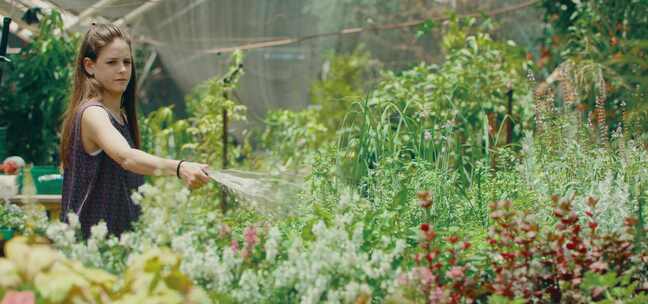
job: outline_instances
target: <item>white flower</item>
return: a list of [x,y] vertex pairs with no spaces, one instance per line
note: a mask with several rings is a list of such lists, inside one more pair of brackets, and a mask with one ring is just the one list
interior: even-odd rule
[[239,281],[240,289],[232,291],[237,299],[242,302],[254,303],[255,302],[260,302],[261,298],[259,291],[259,284],[257,276],[252,270],[248,269],[243,272]]
[[72,229],[76,229],[80,228],[80,224],[78,216],[74,213],[70,212],[69,214],[68,212],[68,222],[70,226]]
[[193,233],[189,232],[181,235],[172,239],[171,243],[171,247],[173,250],[182,254],[193,249]]
[[175,201],[180,204],[183,204],[187,202],[189,197],[190,191],[187,189],[189,188],[182,188],[181,190],[175,193]]
[[105,222],[103,221],[102,221],[97,224],[91,227],[91,236],[93,239],[100,240],[104,240],[108,234],[108,230]]
[[361,246],[364,241],[363,232],[364,234],[364,227],[362,223],[359,223],[355,229],[354,229],[352,241],[354,245]]
[[160,193],[159,189],[147,183],[145,183],[145,184],[139,187],[138,191],[145,197],[152,197],[157,195]]
[[432,138],[432,136],[430,132],[428,131],[430,130],[425,130],[424,133],[424,140],[427,141],[431,140]]
[[370,296],[372,294],[371,289],[367,284],[359,284],[356,282],[352,282],[348,284],[347,284],[345,288],[344,293],[345,302],[347,303],[351,303],[356,302],[357,299],[362,295]]
[[264,245],[266,256],[266,260],[273,263],[278,253],[278,247],[281,240],[281,234],[278,228],[272,227],[269,231],[268,235],[268,239]]
[[132,199],[133,203],[140,205],[143,198],[143,196],[139,193],[141,192],[134,191],[131,196],[131,201]]
[[57,247],[62,248],[69,247],[76,242],[74,231],[67,224],[58,222],[59,223],[53,223],[48,226],[46,231],[46,235],[55,243]]

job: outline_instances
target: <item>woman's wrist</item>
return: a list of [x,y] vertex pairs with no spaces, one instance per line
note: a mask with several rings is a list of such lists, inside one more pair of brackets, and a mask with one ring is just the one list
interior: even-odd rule
[[180,172],[182,165],[182,164],[186,162],[186,160],[182,160],[178,161],[178,162],[176,166],[176,177],[179,179],[181,179]]

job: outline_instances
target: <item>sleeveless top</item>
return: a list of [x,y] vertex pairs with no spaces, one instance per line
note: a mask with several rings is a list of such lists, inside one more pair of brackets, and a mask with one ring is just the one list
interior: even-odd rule
[[[130,196],[140,186],[145,182],[143,176],[125,170],[102,150],[96,155],[91,155],[84,150],[81,134],[81,118],[83,113],[88,107],[97,106],[105,109],[104,105],[97,101],[90,101],[79,106],[75,114],[73,129],[71,133],[69,161],[65,164],[61,208],[61,220],[67,223],[67,214],[73,212],[78,215],[84,239],[89,237],[91,227],[102,221],[106,223],[109,233],[118,236],[123,232],[130,229],[132,223],[138,219],[141,213],[141,207],[134,203]],[[125,118],[122,126],[106,108],[113,125],[124,137],[132,148],[134,144]]]

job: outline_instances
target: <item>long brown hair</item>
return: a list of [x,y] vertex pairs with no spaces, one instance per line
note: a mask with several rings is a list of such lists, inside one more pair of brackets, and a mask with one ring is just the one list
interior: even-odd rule
[[[75,63],[74,80],[72,86],[72,93],[66,110],[63,116],[62,135],[60,150],[61,160],[64,167],[69,163],[70,152],[72,139],[71,138],[72,131],[77,110],[83,103],[93,98],[101,97],[102,86],[93,76],[88,74],[84,66],[84,58],[89,58],[96,62],[100,52],[106,46],[118,38],[122,39],[128,44],[131,51],[131,63],[133,61],[131,41],[130,37],[116,25],[108,24],[93,24],[86,33],[81,44]],[[140,148],[140,134],[138,126],[136,108],[136,72],[133,63],[130,80],[125,91],[122,95],[121,104],[121,108],[125,110],[127,118],[130,134],[134,141],[135,148]]]

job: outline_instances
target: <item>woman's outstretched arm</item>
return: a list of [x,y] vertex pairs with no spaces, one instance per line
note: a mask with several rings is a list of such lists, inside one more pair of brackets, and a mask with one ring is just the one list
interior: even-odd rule
[[[106,153],[112,159],[124,169],[141,175],[158,176],[175,176],[179,161],[159,157],[134,148],[131,148],[127,141],[112,124],[106,110],[97,106],[91,106],[86,109],[82,115],[82,137],[87,138]],[[207,169],[207,165],[192,162],[183,162],[180,168],[180,175],[187,185],[193,188],[202,186],[209,181],[209,177],[205,174],[204,169]]]

